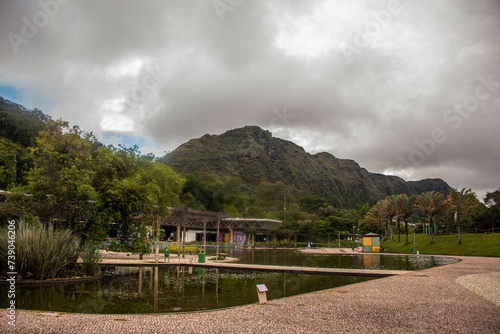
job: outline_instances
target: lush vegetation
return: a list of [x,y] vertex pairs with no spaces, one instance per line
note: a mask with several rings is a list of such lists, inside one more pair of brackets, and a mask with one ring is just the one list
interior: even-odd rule
[[29,224],[22,221],[16,226],[15,250],[14,248],[16,270],[7,270],[8,266],[9,242],[8,229],[4,227],[0,229],[0,268],[4,271],[16,271],[21,278],[30,279],[38,279],[53,278],[61,275],[65,276],[65,271],[74,267],[79,255],[78,245],[71,231],[67,229],[57,230],[50,228],[46,228],[39,224]]
[[99,262],[103,259],[104,253],[100,248],[98,244],[92,241],[87,241],[83,246],[81,251],[80,256],[82,263],[83,269],[85,270],[86,274],[92,276],[97,274],[99,266],[98,267]]
[[[415,250],[422,254],[451,255],[476,256],[500,256],[500,233],[464,233],[462,236],[462,244],[458,243],[458,234],[446,235],[435,235],[433,244],[431,244],[428,235],[420,234],[416,234]],[[382,243],[385,252],[404,253],[413,253],[413,235],[411,235],[409,245],[403,242],[391,241],[389,239]]]
[[387,239],[394,240],[394,228],[396,231],[398,244],[401,240],[401,229],[400,222],[404,223],[405,244],[408,244],[408,224],[410,223],[421,232],[428,234],[430,244],[434,244],[434,234],[438,232],[447,234],[457,232],[457,243],[462,244],[462,228],[468,230],[473,229],[481,231],[494,232],[496,227],[498,233],[498,222],[500,218],[500,190],[487,194],[484,204],[480,203],[475,194],[469,189],[464,188],[460,191],[451,188],[447,197],[440,193],[433,191],[410,197],[404,194],[389,197],[379,201],[372,207],[361,224],[371,226],[371,230],[376,230]]
[[359,166],[355,161],[337,158],[328,153],[309,154],[301,147],[291,142],[273,137],[271,133],[255,126],[248,126],[232,130],[220,135],[206,135],[197,139],[192,139],[161,159],[165,163],[179,173],[203,173],[225,177],[234,177],[240,180],[242,193],[252,198],[262,183],[269,184],[280,182],[286,185],[290,198],[297,200],[304,196],[313,196],[324,197],[334,207],[344,209],[355,209],[357,204],[364,203],[374,204],[379,199],[384,199],[387,195],[405,193],[409,195],[435,190],[447,195],[449,187],[442,179],[429,179],[416,182],[407,182],[398,177],[372,173]]
[[[311,156],[292,143],[271,137],[270,133],[255,127],[234,130],[220,136],[205,136],[181,146],[179,150],[159,160],[151,154],[142,155],[136,148],[105,146],[89,133],[60,120],[55,121],[38,110],[28,110],[2,98],[0,102],[0,190],[0,224],[6,224],[9,219],[24,219],[34,226],[54,226],[54,232],[69,230],[84,254],[86,270],[94,273],[99,255],[90,250],[98,243],[109,237],[119,240],[108,247],[138,254],[147,254],[151,248],[151,240],[156,236],[153,228],[158,217],[167,216],[169,206],[223,212],[234,217],[244,217],[278,219],[285,223],[279,228],[269,231],[271,246],[291,246],[311,241],[316,244],[337,245],[339,236],[346,245],[352,244],[353,236],[375,231],[387,238],[408,241],[408,232],[411,226],[418,226],[420,233],[424,227],[432,244],[435,233],[458,233],[457,243],[469,241],[460,238],[461,230],[500,228],[500,190],[486,195],[485,204],[481,204],[470,190],[451,189],[441,180],[428,180],[417,183],[407,183],[398,178],[374,175],[360,168],[355,162],[337,159],[325,153]],[[254,228],[246,231],[252,241],[264,241]],[[51,269],[50,274],[42,273],[40,277],[51,276],[55,269]]]
[[[147,234],[146,227],[156,220],[158,216],[168,214],[167,206],[180,204],[179,198],[184,180],[167,166],[155,161],[151,155],[141,155],[137,148],[104,146],[90,133],[80,130],[77,126],[71,127],[65,122],[52,120],[39,111],[31,112],[17,108],[14,104],[1,100],[0,105],[1,124],[10,131],[3,131],[4,138],[0,138],[0,189],[8,191],[3,193],[0,203],[0,215],[3,221],[23,218],[29,221],[38,221],[46,224],[51,221],[56,223],[55,228],[70,228],[82,244],[87,240],[100,241],[110,235],[114,236],[125,242],[132,239],[137,241]],[[14,130],[19,118],[24,122],[18,133]],[[129,245],[142,252],[143,245]]]
[[[89,249],[93,242],[99,242],[110,236],[117,238],[132,252],[143,254],[149,252],[148,228],[157,218],[168,214],[168,206],[178,205],[184,179],[163,164],[154,161],[154,156],[140,154],[137,148],[105,146],[89,133],[60,120],[54,121],[38,110],[27,110],[20,106],[2,99],[0,103],[0,191],[0,214],[1,224],[6,224],[10,219],[30,221],[27,225],[54,226],[54,233],[69,233],[89,256],[94,255]],[[39,278],[55,276],[60,269],[45,269],[40,263],[22,272]],[[96,258],[87,257],[84,264],[88,272],[94,272]],[[64,258],[63,254],[59,256],[52,255],[56,258]],[[28,245],[19,243],[20,247]]]

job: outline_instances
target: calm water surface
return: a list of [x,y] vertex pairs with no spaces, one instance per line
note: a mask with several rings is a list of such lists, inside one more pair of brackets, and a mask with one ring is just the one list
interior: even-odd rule
[[[181,267],[159,268],[145,268],[117,267],[115,268],[106,268],[106,277],[98,281],[74,284],[31,286],[18,285],[16,291],[17,308],[21,309],[101,314],[161,313],[185,311],[195,311],[222,308],[258,302],[256,284],[264,284],[269,288],[268,299],[273,299],[366,281],[374,278],[280,273],[268,273],[249,271],[218,269],[206,269]],[[0,300],[0,307],[7,308],[7,297]],[[7,288],[1,287],[0,293],[6,296]]]
[[315,254],[291,250],[261,249],[224,249],[223,251],[229,256],[239,258],[239,263],[292,266],[331,268],[364,269],[391,270],[420,270],[453,263],[457,261],[455,258],[445,257],[402,255],[359,254]]
[[[121,267],[102,267],[104,277],[97,281],[73,284],[49,285],[34,285],[30,286],[18,284],[16,288],[16,308],[21,309],[104,314],[159,313],[205,310],[230,307],[258,302],[256,284],[264,284],[269,288],[268,299],[273,299],[366,281],[374,278],[359,277],[260,272],[241,270],[192,268],[173,266],[160,268],[156,267],[143,268]],[[239,263],[312,267],[384,269],[391,270],[419,270],[456,262],[456,259],[439,257],[387,256],[377,254],[333,255],[310,254],[293,250],[235,249],[223,249],[229,256],[240,258]],[[0,308],[7,308],[8,298],[0,298]],[[6,296],[8,287],[3,285],[0,289],[0,296]]]

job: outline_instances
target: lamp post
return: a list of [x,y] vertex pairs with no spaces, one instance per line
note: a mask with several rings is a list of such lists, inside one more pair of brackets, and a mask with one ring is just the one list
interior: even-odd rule
[[359,230],[359,226],[357,229],[357,241],[356,245],[359,246],[359,239],[360,241],[359,237],[360,235]]
[[415,246],[416,248],[415,239],[415,235],[416,225],[415,223],[413,227],[414,233],[413,232],[414,236],[414,245],[413,249],[415,255],[416,252],[416,250]]

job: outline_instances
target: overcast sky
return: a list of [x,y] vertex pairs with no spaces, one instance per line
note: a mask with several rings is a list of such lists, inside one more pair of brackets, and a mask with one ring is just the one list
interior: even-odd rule
[[210,0],[188,1],[99,1],[55,0],[23,1],[0,1],[0,95],[31,108],[38,107],[55,118],[61,118],[95,133],[105,144],[139,144],[142,153],[154,152],[158,157],[190,139],[248,125],[258,125],[272,132],[275,136],[293,141],[312,153],[327,151],[339,158],[352,159],[370,171],[398,175],[408,180],[442,178],[455,188],[470,187],[481,197],[500,186],[500,0],[402,1],[305,1]]

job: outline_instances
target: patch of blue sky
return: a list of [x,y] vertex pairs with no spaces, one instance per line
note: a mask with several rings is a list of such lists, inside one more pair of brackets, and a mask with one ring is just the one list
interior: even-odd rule
[[157,152],[151,152],[151,148],[155,146],[147,138],[128,133],[109,131],[103,131],[101,142],[105,145],[113,145],[117,148],[120,144],[128,148],[132,148],[135,144],[139,147],[139,151],[143,154],[153,153],[157,154],[159,151],[159,149],[153,149]]
[[12,86],[1,84],[0,85],[0,96],[13,102],[19,103],[20,95],[19,91],[15,88]]

